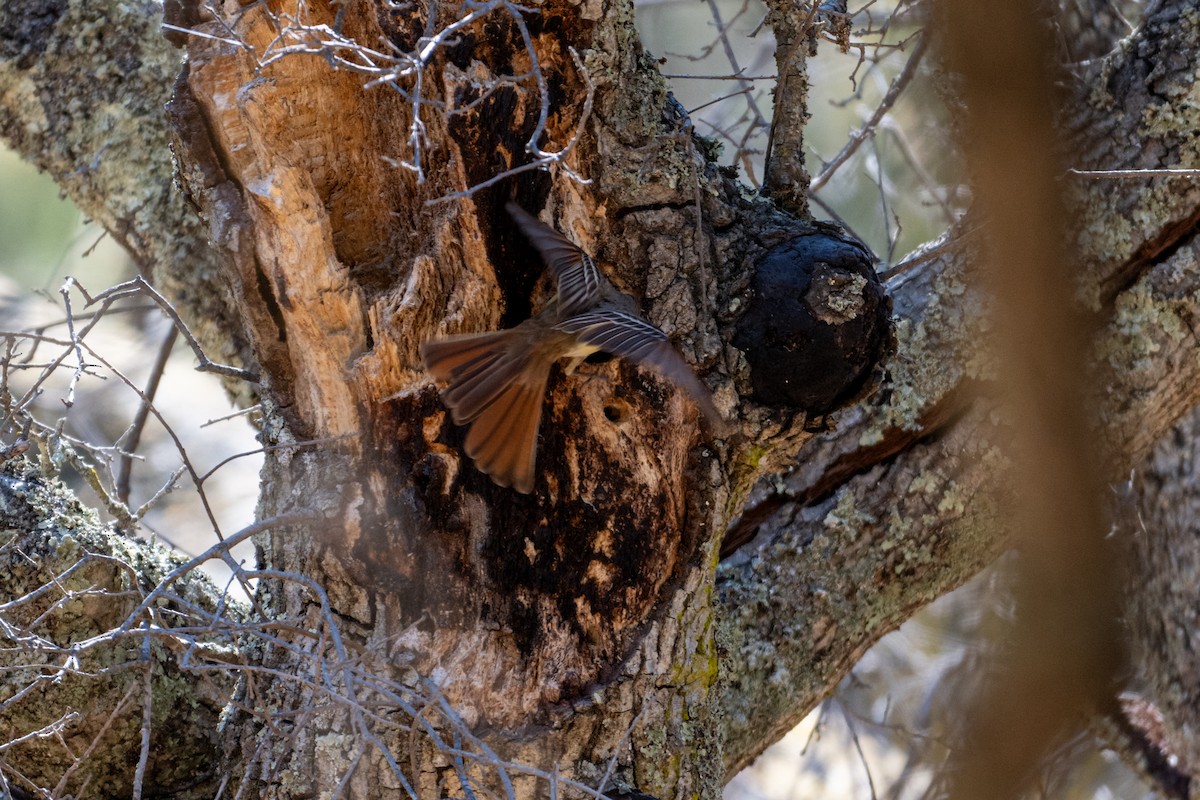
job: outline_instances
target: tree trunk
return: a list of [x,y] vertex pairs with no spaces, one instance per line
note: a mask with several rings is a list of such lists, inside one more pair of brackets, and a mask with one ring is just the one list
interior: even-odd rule
[[[274,531],[262,546],[267,580],[260,599],[267,617],[294,619],[319,638],[265,644],[261,659],[279,675],[332,674],[321,691],[286,679],[255,678],[254,695],[287,712],[288,722],[269,726],[256,714],[240,717],[230,767],[264,794],[291,796],[284,774],[307,775],[298,785],[330,791],[346,776],[353,793],[407,785],[420,796],[463,792],[461,770],[449,769],[445,742],[484,730],[472,756],[536,768],[542,775],[513,778],[519,797],[546,793],[545,774],[608,789],[635,789],[658,797],[717,796],[724,781],[712,586],[719,538],[752,482],[809,438],[803,413],[754,409],[733,437],[708,439],[687,396],[624,363],[608,362],[590,382],[555,373],[548,389],[536,490],[526,497],[495,485],[462,457],[462,432],[452,424],[418,358],[419,343],[439,335],[511,327],[541,305],[543,265],[500,210],[506,197],[543,214],[598,259],[619,287],[641,298],[648,318],[667,332],[712,387],[724,412],[736,410],[749,370],[729,344],[736,303],[744,301],[752,266],[767,248],[819,231],[775,212],[735,226],[745,208],[732,185],[677,132],[663,81],[634,38],[627,4],[587,8],[548,5],[531,14],[500,3],[475,10],[479,22],[456,31],[451,9],[393,14],[360,3],[339,20],[319,7],[306,8],[303,25],[259,7],[228,17],[225,41],[195,36],[170,109],[184,181],[228,258],[234,299],[247,324],[267,401],[277,405],[269,441],[288,446],[269,457],[263,514],[319,513],[328,521],[306,531]],[[396,64],[401,93],[387,84],[365,92],[355,70],[332,71],[324,59],[294,53],[277,58],[271,47],[334,38],[337,30],[356,42],[389,41],[410,59]],[[522,170],[536,148],[561,154],[545,161],[552,179]],[[504,781],[469,762],[470,781],[504,792]],[[517,174],[453,202],[441,202],[506,170]],[[350,707],[322,708],[323,691],[351,699]],[[362,660],[357,672],[341,665],[347,652]],[[196,29],[216,37],[225,28],[214,21]],[[420,723],[437,729],[427,738],[410,733]],[[462,38],[440,48],[439,30]],[[319,576],[324,595],[300,576]]]

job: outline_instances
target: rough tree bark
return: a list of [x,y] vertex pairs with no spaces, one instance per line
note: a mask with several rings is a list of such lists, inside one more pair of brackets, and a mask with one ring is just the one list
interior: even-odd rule
[[[729,343],[757,261],[770,248],[812,228],[752,202],[676,133],[663,83],[633,34],[628,3],[547,4],[524,21],[556,102],[546,124],[550,142],[572,137],[591,82],[594,111],[569,162],[591,185],[533,172],[454,204],[424,205],[515,165],[536,122],[540,100],[527,84],[503,85],[485,98],[477,88],[498,74],[526,69],[516,16],[468,29],[429,76],[425,94],[464,112],[426,117],[426,181],[389,164],[406,158],[412,107],[386,88],[363,92],[360,78],[310,55],[289,56],[258,72],[253,53],[227,42],[188,37],[189,61],[175,85],[169,122],[187,194],[209,224],[205,234],[168,188],[162,119],[177,56],[159,39],[153,5],[59,2],[7,4],[0,12],[0,131],[130,247],[194,320],[210,319],[205,346],[259,372],[269,444],[336,438],[336,444],[275,450],[265,470],[261,515],[320,514],[325,522],[272,529],[263,537],[260,610],[292,631],[244,648],[236,661],[275,671],[244,674],[232,708],[216,744],[208,722],[227,697],[169,655],[153,681],[171,684],[211,713],[179,732],[214,767],[196,797],[231,775],[254,794],[288,797],[335,789],[353,764],[353,796],[391,794],[397,779],[381,751],[405,753],[404,771],[420,793],[461,794],[447,749],[379,725],[380,746],[359,751],[377,719],[351,715],[311,685],[279,677],[332,668],[344,693],[366,672],[392,681],[362,699],[379,718],[396,713],[401,695],[432,675],[456,712],[503,759],[661,797],[718,796],[720,785],[830,690],[868,646],[926,602],[959,584],[1004,548],[1002,438],[978,392],[993,376],[979,344],[983,301],[966,278],[976,240],[954,233],[894,285],[900,347],[882,393],[843,415],[834,431],[813,437],[803,417],[754,405],[745,360]],[[513,184],[526,207],[548,206],[556,223],[603,260],[716,390],[718,405],[739,417],[740,436],[708,442],[687,400],[648,375],[610,362],[601,381],[553,378],[540,447],[539,491],[527,498],[496,487],[472,468],[415,355],[427,336],[510,325],[527,316],[542,266],[497,210]],[[1194,184],[1079,186],[1088,262],[1080,290],[1098,323],[1097,359],[1110,373],[1096,427],[1109,444],[1111,477],[1128,470],[1197,397],[1195,338]],[[1180,166],[1196,145],[1188,63],[1156,53],[1196,53],[1196,29],[1179,5],[1164,4],[1075,98],[1083,167]],[[415,43],[420,31],[357,3],[340,22],[357,40]],[[131,784],[138,743],[130,737],[96,757],[91,770],[117,792]],[[237,38],[262,52],[278,33],[263,5],[238,10]],[[77,525],[37,526],[8,510],[1,526],[54,544]],[[720,535],[729,528],[759,539],[715,573]],[[21,766],[37,784],[54,786],[63,768],[37,750]],[[63,566],[49,561],[7,590],[13,597],[38,586]],[[184,9],[175,23],[228,39],[228,30]],[[91,709],[79,722],[81,737],[103,725],[111,709]],[[21,485],[4,496],[31,492],[40,479],[10,466]],[[335,25],[334,10],[316,7],[306,23]],[[793,471],[752,491],[759,477],[787,467]],[[498,773],[468,766],[473,779],[493,783]],[[542,779],[526,776],[517,793],[536,793]],[[180,788],[168,771],[155,773],[162,789]],[[142,720],[137,702],[114,716]],[[144,147],[131,142],[135,131],[155,132]],[[1134,141],[1120,153],[1099,144]],[[122,38],[98,36],[118,22]],[[347,642],[330,642],[334,621]]]
[[[365,92],[353,71],[333,72],[320,58],[291,56],[259,68],[282,23],[264,8],[240,13],[235,28],[240,46],[196,37],[170,107],[183,180],[233,267],[233,296],[245,319],[269,401],[280,404],[273,442],[337,438],[339,444],[271,459],[272,481],[261,502],[267,515],[313,508],[332,516],[324,531],[274,533],[263,545],[265,561],[281,572],[318,576],[349,637],[380,659],[438,679],[440,693],[501,758],[595,785],[605,782],[659,796],[715,796],[724,780],[711,585],[719,537],[753,480],[807,438],[804,415],[749,408],[741,435],[706,443],[686,398],[620,363],[610,363],[596,382],[552,378],[541,444],[538,490],[526,498],[495,486],[461,457],[461,441],[417,360],[419,342],[442,333],[508,327],[527,316],[542,267],[498,209],[508,194],[535,210],[548,201],[558,226],[609,265],[618,283],[643,297],[649,319],[669,332],[716,389],[718,405],[732,412],[747,368],[728,343],[734,309],[764,248],[813,230],[806,223],[768,212],[754,226],[738,225],[737,189],[675,132],[665,85],[635,41],[627,4],[598,3],[595,8],[547,4],[531,15],[500,5],[423,70],[418,89],[450,110],[436,115],[388,90]],[[546,112],[545,141],[558,144],[582,134],[569,161],[592,185],[525,175],[456,203],[427,205],[524,162],[524,149]],[[441,31],[460,11],[438,8],[395,15],[362,5],[341,21],[356,42],[391,41],[399,52],[421,49],[417,31]],[[270,768],[305,776],[329,736],[356,747],[352,722],[339,711],[315,714]],[[436,748],[400,740],[388,744],[414,764],[409,778],[418,794],[455,791]],[[255,768],[263,721],[250,715],[240,720],[229,757],[234,773]],[[293,618],[312,613],[313,597],[281,583],[270,591],[270,611]],[[256,689],[283,707],[307,708],[318,699],[282,680]],[[312,653],[267,647],[261,658],[284,674],[302,672]],[[502,75],[525,70],[574,101],[545,106],[533,82],[492,84]],[[395,782],[382,758],[361,764],[353,780],[364,787]],[[332,9],[308,8],[308,26],[335,25]],[[405,141],[394,132],[413,130],[420,112],[423,132]],[[517,793],[534,797],[539,781],[528,778]],[[594,88],[591,118],[581,115]]]

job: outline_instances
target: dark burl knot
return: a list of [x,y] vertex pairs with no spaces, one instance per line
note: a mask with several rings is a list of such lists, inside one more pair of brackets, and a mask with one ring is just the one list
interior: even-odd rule
[[872,256],[867,249],[832,230],[821,230],[773,247],[759,263],[753,284],[754,298],[737,324],[733,344],[744,352],[750,367],[755,400],[764,404],[803,409],[811,415],[825,414],[852,402],[874,387],[876,367],[887,355],[892,343],[891,303],[872,266]]

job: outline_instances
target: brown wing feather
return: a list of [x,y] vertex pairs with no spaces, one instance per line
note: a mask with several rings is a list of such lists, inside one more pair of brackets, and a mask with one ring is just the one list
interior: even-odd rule
[[559,313],[565,317],[593,306],[599,298],[601,275],[593,259],[580,248],[560,233],[537,219],[515,203],[509,202],[505,208],[533,245],[537,248],[555,276]]
[[452,372],[451,383],[443,393],[443,400],[454,412],[455,422],[462,424],[476,418],[484,409],[494,402],[527,367],[530,352],[511,348],[468,363]]
[[621,310],[609,307],[603,307],[567,319],[555,326],[558,330],[577,334],[581,341],[613,355],[626,358],[636,363],[652,368],[685,390],[693,399],[701,411],[718,430],[724,430],[724,420],[713,403],[710,390],[700,380],[663,332],[645,320]]
[[456,424],[464,424],[474,419],[505,390],[526,366],[529,359],[528,349],[520,346],[521,340],[509,330],[482,334],[472,334],[427,342],[422,345],[421,352],[427,368],[435,378],[449,383],[442,392],[442,400],[450,410]]

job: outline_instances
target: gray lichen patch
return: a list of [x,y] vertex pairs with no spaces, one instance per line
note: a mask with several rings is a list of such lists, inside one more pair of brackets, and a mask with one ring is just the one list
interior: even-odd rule
[[[54,786],[81,753],[88,753],[65,786],[74,793],[86,782],[91,796],[129,796],[142,739],[143,705],[149,696],[154,754],[148,762],[147,778],[159,787],[184,787],[210,774],[217,745],[216,720],[233,687],[232,673],[216,670],[189,672],[175,659],[183,641],[142,627],[187,624],[198,610],[213,620],[220,592],[200,574],[184,576],[173,586],[175,600],[153,605],[154,618],[139,619],[126,634],[118,630],[150,590],[182,561],[167,549],[132,539],[107,527],[62,484],[43,475],[29,462],[12,458],[0,467],[0,593],[5,635],[0,637],[1,697],[10,701],[0,722],[0,741],[12,741],[50,725],[59,735],[31,737],[6,751],[7,762],[39,785]],[[202,662],[204,642],[198,642],[191,658]],[[227,661],[229,639],[215,630],[210,638],[224,641]]]

